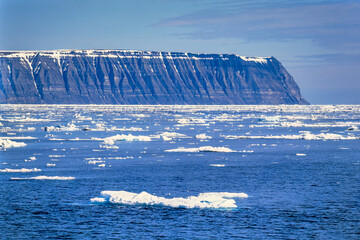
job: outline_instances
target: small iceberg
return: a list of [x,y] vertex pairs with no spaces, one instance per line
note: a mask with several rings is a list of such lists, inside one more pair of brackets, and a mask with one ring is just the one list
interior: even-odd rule
[[129,205],[142,205],[161,206],[165,206],[177,208],[183,207],[184,208],[202,208],[225,209],[232,209],[237,208],[234,198],[246,198],[249,196],[245,193],[214,192],[201,193],[197,196],[191,196],[184,198],[180,197],[176,198],[169,198],[159,197],[148,193],[144,191],[139,194],[125,191],[101,191],[100,197],[92,198],[90,202],[97,203],[107,203]]

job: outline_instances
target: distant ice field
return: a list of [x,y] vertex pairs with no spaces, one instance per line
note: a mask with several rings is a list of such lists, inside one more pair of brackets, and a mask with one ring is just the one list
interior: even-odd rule
[[103,239],[108,238],[173,238],[222,239],[238,237],[264,239],[295,238],[338,239],[356,239],[359,233],[360,197],[360,105],[312,105],[202,106],[180,105],[171,106],[119,105],[0,105],[0,230],[4,239],[51,238]]

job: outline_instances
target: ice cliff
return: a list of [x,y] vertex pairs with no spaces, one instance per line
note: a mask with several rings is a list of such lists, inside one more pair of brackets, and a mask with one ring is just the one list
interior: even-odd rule
[[53,51],[0,51],[0,103],[35,103],[58,104],[307,104],[308,102],[302,97],[298,86],[292,77],[275,57],[245,57],[233,54],[199,54],[172,52],[139,51],[121,50],[55,50]]

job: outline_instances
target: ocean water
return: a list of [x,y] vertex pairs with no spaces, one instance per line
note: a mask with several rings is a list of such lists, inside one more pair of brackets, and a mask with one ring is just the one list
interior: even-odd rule
[[156,106],[0,105],[0,239],[234,239],[360,239],[360,106],[284,106]]

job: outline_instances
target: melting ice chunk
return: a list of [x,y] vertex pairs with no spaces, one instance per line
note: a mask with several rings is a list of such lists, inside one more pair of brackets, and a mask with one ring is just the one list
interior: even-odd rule
[[151,137],[147,136],[134,136],[131,134],[128,135],[124,134],[117,134],[117,135],[109,137],[102,139],[98,139],[94,138],[94,140],[103,140],[105,144],[112,145],[116,142],[114,141],[150,141],[152,140]]
[[140,194],[124,191],[102,191],[100,197],[92,198],[91,201],[95,203],[109,203],[129,205],[149,205],[166,206],[178,208],[178,207],[191,208],[203,208],[226,209],[230,209],[237,208],[234,198],[246,198],[249,196],[245,193],[214,192],[201,193],[197,196],[192,196],[185,198],[180,197],[176,198],[168,198],[160,197],[144,192],[138,193]]
[[0,138],[0,148],[7,149],[5,148],[18,147],[23,147],[27,145],[23,142],[18,142],[14,141],[4,138]]
[[194,148],[186,148],[180,147],[176,149],[173,149],[165,150],[165,152],[237,152],[233,150],[225,147],[218,147],[206,146],[202,146],[204,147]]

